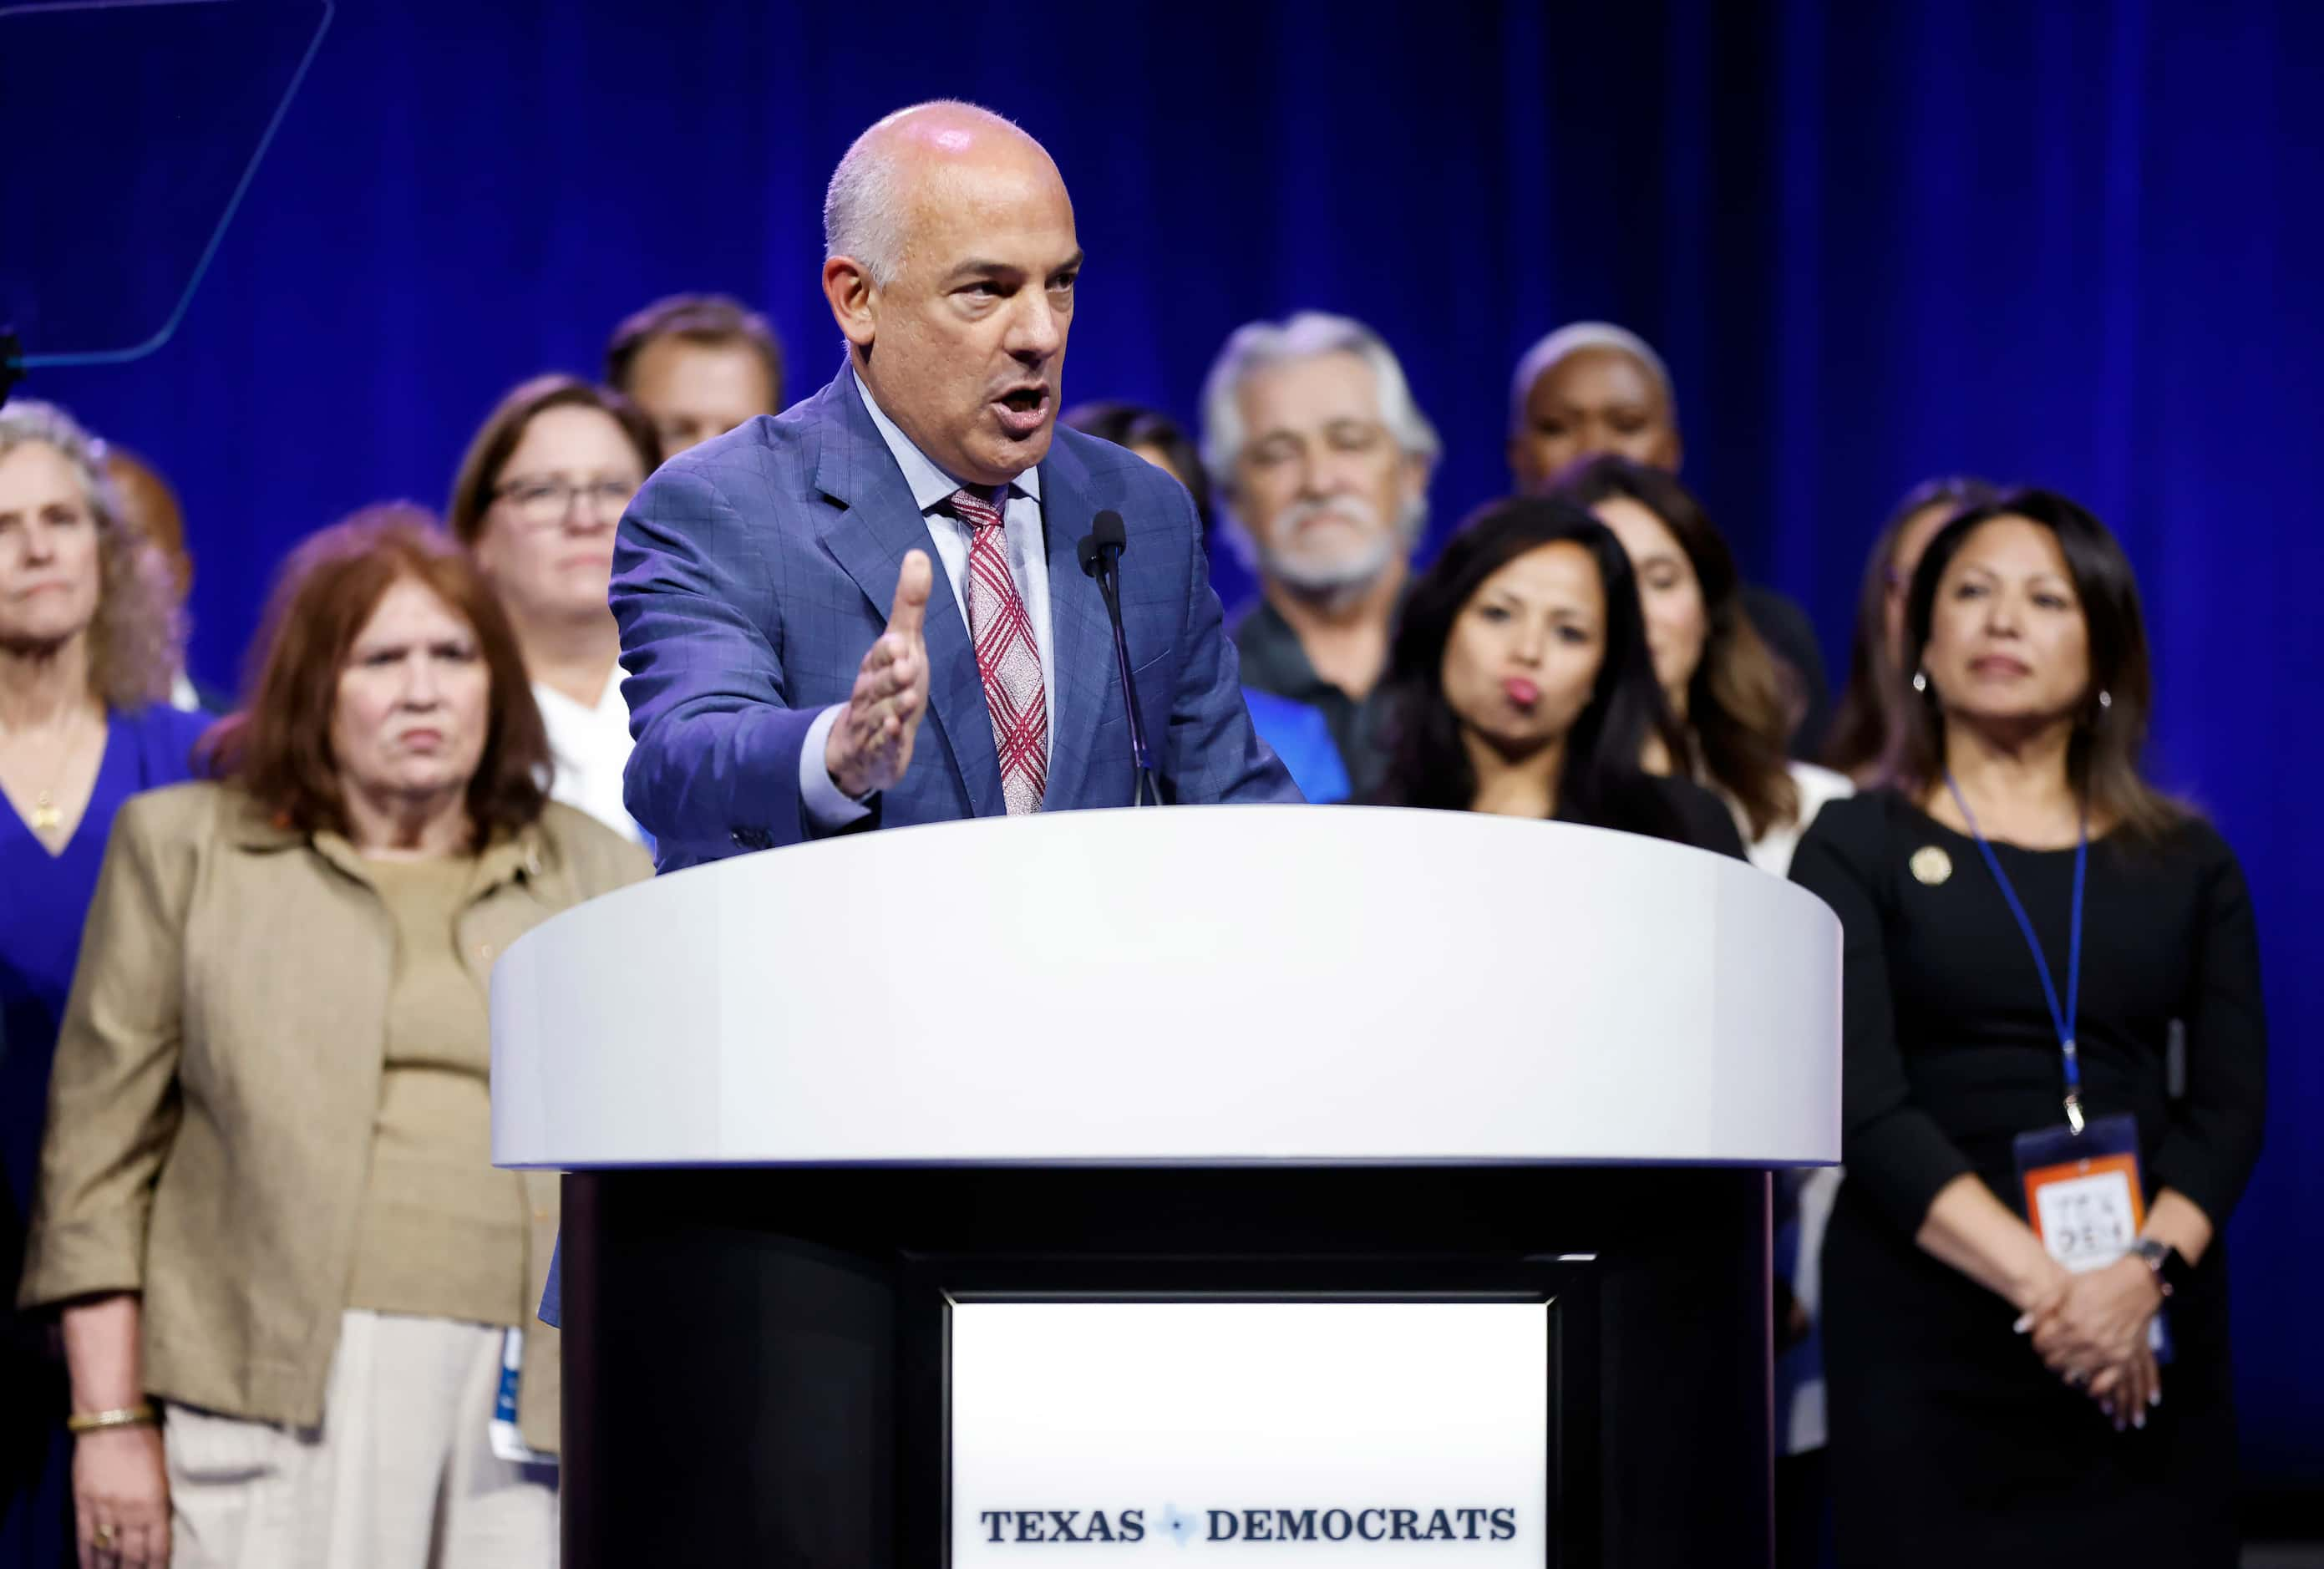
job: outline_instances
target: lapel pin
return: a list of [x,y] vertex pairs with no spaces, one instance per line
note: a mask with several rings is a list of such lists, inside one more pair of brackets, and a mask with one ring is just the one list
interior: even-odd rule
[[1932,887],[1941,885],[1950,879],[1953,870],[1950,857],[1943,848],[1934,845],[1926,845],[1914,852],[1908,863],[1911,872],[1922,883]]

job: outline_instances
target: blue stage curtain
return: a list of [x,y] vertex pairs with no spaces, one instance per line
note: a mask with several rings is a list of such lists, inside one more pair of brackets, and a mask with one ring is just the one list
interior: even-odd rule
[[[1397,346],[1447,447],[1434,494],[1436,532],[1500,492],[1507,374],[1536,334],[1577,316],[1620,319],[1662,346],[1678,379],[1692,479],[1752,569],[1810,605],[1837,669],[1867,538],[1893,497],[1922,475],[1955,469],[2053,485],[2087,501],[2123,534],[2142,574],[2160,674],[2159,774],[2209,809],[2246,859],[2264,933],[2277,1050],[2271,1145],[2233,1232],[2248,1472],[2261,1484],[2324,1474],[2324,1367],[2313,1336],[2324,1269],[2313,1195],[2324,1193],[2324,988],[2313,962],[2319,850],[2319,531],[2310,460],[2323,405],[2324,7],[2156,2],[2026,6],[2015,0],[1668,0],[1633,6],[1152,0],[995,10],[897,0],[872,9],[684,0],[622,6],[346,4],[178,338],[141,365],[44,374],[31,386],[154,458],[182,488],[198,562],[197,667],[232,674],[281,551],[300,533],[383,496],[441,503],[466,435],[504,387],[539,369],[593,370],[612,322],[664,291],[727,289],[764,304],[790,346],[795,395],[829,377],[841,350],[816,290],[821,182],[856,131],[910,99],[956,94],[1003,109],[1047,142],[1069,179],[1088,253],[1066,397],[1132,397],[1192,419],[1208,357],[1238,321],[1314,305],[1365,318]],[[189,48],[172,58],[194,79],[237,66]],[[54,235],[81,213],[8,213]],[[95,171],[88,201],[115,200],[125,178]],[[133,83],[90,81],[89,114]]]

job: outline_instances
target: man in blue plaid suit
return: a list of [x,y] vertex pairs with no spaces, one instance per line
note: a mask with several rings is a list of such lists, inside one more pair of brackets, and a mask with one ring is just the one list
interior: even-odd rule
[[[1004,813],[1131,804],[1134,774],[1107,611],[1075,555],[1097,512],[1118,511],[1128,528],[1120,595],[1141,715],[1167,796],[1180,802],[1297,801],[1297,790],[1249,720],[1189,496],[1172,478],[1128,450],[1056,426],[1060,374],[1082,256],[1065,187],[1047,152],[1006,120],[965,105],[938,102],[899,112],[865,132],[838,166],[826,199],[824,288],[850,353],[829,386],[779,417],[757,419],[669,461],[641,489],[619,530],[613,594],[636,746],[625,774],[628,809],[654,837],[662,870],[838,832]],[[990,685],[971,634],[972,610],[992,627],[994,594],[1037,648],[1017,652],[1016,688]],[[1029,779],[1011,732],[1007,787],[992,714],[1027,694],[1026,730],[1044,733]]]

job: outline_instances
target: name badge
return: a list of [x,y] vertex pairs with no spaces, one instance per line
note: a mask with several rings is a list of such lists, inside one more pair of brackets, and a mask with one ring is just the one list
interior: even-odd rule
[[[2080,1134],[2056,1126],[2018,1135],[2015,1141],[2015,1164],[2023,1193],[2025,1218],[2052,1258],[2070,1272],[2080,1274],[2108,1267],[2127,1255],[2141,1234],[2145,1219],[2135,1119],[2126,1114],[2094,1119]],[[2149,1343],[2162,1361],[2170,1359],[2170,1341],[2163,1315],[2158,1313],[2150,1326]]]
[[2050,1254],[2070,1272],[2081,1273],[2112,1265],[2127,1252],[2144,1223],[2137,1189],[2135,1159],[2121,1156],[2110,1156],[2034,1168],[2024,1178],[2029,1214]]
[[2134,1119],[2121,1115],[2093,1120],[2080,1136],[2058,1127],[2020,1134],[2015,1142],[2015,1163],[2023,1191],[2025,1218],[2054,1260],[2077,1274],[2107,1267],[2130,1252],[2145,1221]]
[[499,1459],[514,1464],[557,1467],[558,1457],[533,1451],[523,1440],[518,1424],[518,1398],[521,1388],[523,1338],[522,1330],[512,1326],[504,1333],[501,1376],[496,1388],[493,1411],[487,1428],[490,1446]]

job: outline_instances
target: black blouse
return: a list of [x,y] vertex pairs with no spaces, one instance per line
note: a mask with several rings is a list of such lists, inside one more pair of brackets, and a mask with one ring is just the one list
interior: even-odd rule
[[[2015,1210],[2013,1137],[2028,1129],[2062,1127],[2063,1059],[2034,957],[1974,840],[1945,826],[1891,791],[1827,803],[1796,850],[1790,876],[1832,907],[1843,926],[1843,1155],[1849,1179],[1907,1234],[1917,1231],[1939,1189],[1963,1173],[1978,1172]],[[2265,1109],[2265,1033],[2255,919],[2234,852],[2209,826],[2191,819],[2154,843],[2104,835],[2089,847],[2077,1036],[2085,1107],[2092,1117],[2128,1112],[2137,1119],[2146,1186],[2178,1190],[2223,1228],[2258,1155]],[[2067,983],[2075,853],[1994,846],[2033,923],[2064,1002]],[[2174,1020],[2185,1026],[2184,1093],[2170,1094],[2167,1053]]]
[[1639,773],[1613,802],[1605,815],[1591,818],[1572,817],[1561,808],[1554,820],[1574,822],[1666,839],[1739,860],[1749,859],[1732,815],[1717,795],[1690,780],[1679,777]]

